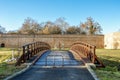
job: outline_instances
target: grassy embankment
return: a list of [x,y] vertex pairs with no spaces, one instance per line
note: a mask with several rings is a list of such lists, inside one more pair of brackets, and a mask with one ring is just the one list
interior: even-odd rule
[[[11,56],[12,50],[9,48],[0,48],[0,80],[3,80],[5,77],[10,75],[24,68],[24,66],[19,66],[15,67],[14,63],[15,65],[15,61],[7,62],[3,62],[7,59],[11,59],[12,54]],[[16,50],[14,56],[15,54],[15,58],[17,56],[17,52]]]
[[113,50],[101,49],[97,49],[96,52],[97,56],[102,60],[106,67],[104,68],[100,68],[95,70],[95,71],[97,75],[100,79],[101,80],[120,80],[120,70],[119,72],[117,66],[120,65],[120,50]]

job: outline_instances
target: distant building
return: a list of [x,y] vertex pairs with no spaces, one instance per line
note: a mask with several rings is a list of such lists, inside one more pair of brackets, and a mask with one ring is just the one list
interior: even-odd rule
[[104,40],[104,48],[107,49],[120,49],[120,32],[112,32],[114,33],[107,34],[105,35]]

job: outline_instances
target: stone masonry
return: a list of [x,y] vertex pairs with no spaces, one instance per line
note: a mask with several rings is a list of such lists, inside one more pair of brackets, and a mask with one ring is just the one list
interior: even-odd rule
[[46,42],[52,46],[50,47],[56,48],[60,45],[62,47],[66,48],[70,48],[70,47],[74,42],[79,41],[86,42],[94,45],[98,48],[104,48],[104,36],[102,35],[91,36],[77,35],[13,35],[3,34],[5,35],[0,35],[0,44],[4,43],[5,45],[5,47],[19,47],[25,44],[37,41],[41,41]]

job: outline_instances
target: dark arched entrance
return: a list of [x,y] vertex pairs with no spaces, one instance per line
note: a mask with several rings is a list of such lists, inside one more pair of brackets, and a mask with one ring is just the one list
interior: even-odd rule
[[2,42],[0,46],[2,47],[5,47],[5,44],[3,43]]

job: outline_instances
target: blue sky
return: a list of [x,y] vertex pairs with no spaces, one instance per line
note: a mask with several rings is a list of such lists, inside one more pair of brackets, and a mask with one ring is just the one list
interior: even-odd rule
[[117,31],[120,29],[120,0],[0,0],[0,25],[6,28],[7,31],[11,30],[15,30],[19,29],[22,25],[22,24],[27,17],[30,17],[34,19],[40,23],[41,22],[50,21],[54,21],[58,18],[61,17],[65,17],[67,22],[71,25],[79,25],[81,21],[82,22],[85,22],[87,17],[91,17],[100,24],[103,30],[103,34],[104,34]]

